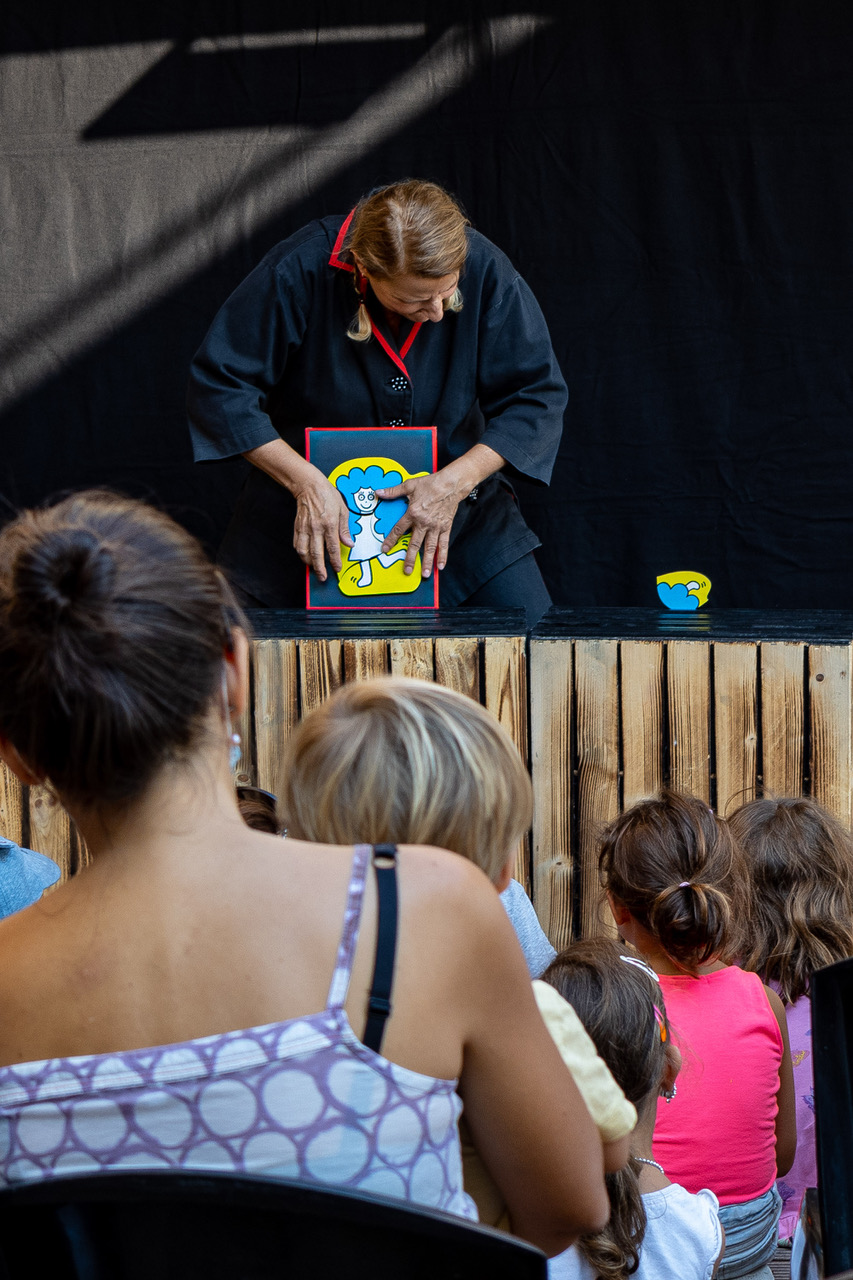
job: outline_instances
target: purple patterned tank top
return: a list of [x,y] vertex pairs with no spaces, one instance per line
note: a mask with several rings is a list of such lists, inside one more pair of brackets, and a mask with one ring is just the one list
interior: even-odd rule
[[31,1062],[0,1068],[0,1186],[117,1169],[190,1169],[239,1172],[300,1179],[389,1196],[447,1210],[476,1221],[476,1207],[464,1191],[457,1123],[461,1108],[454,1080],[435,1079],[394,1064],[361,1044],[350,1026],[344,1008],[358,934],[370,846],[356,846],[344,923],[326,1009],[310,1016],[149,1049]]

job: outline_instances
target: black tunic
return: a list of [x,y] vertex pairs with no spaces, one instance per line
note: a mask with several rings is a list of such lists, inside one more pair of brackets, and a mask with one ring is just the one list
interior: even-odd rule
[[[377,336],[359,344],[346,336],[358,302],[351,270],[339,256],[343,217],[330,217],[311,223],[275,247],[224,303],[192,363],[188,405],[195,460],[207,462],[240,454],[280,437],[303,456],[306,427],[437,426],[439,468],[483,441],[506,459],[506,467],[479,486],[477,497],[461,502],[453,523],[447,569],[441,574],[441,604],[457,605],[498,572],[540,544],[522,518],[510,482],[513,471],[544,485],[549,481],[561,433],[567,394],[538,303],[504,254],[477,232],[468,230],[469,250],[461,282],[464,305],[460,313],[447,312],[441,322],[414,325],[402,317],[396,340],[370,290],[367,299]],[[304,601],[305,568],[291,546],[296,507],[290,493],[254,467],[241,493],[219,555],[232,579],[270,607],[294,607]]]

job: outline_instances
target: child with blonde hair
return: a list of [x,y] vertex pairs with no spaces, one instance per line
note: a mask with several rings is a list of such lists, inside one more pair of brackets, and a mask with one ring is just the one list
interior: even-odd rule
[[[399,677],[385,677],[346,684],[300,722],[288,741],[284,754],[279,814],[287,833],[302,839],[362,841],[378,845],[425,842],[454,850],[478,866],[501,892],[512,882],[530,906],[522,887],[511,880],[515,848],[532,817],[532,789],[528,773],[512,741],[492,715],[472,699],[436,684]],[[568,1066],[603,1137],[606,1169],[618,1169],[628,1157],[628,1135],[636,1122],[636,1110],[623,1096],[575,1013],[549,984],[533,982],[537,1003],[564,1061]],[[481,1221],[508,1227],[503,1198],[466,1137],[463,1117],[463,1155],[466,1189],[477,1204]]]
[[793,1237],[805,1188],[817,1185],[811,1027],[810,983],[815,970],[853,955],[853,838],[846,828],[811,797],[757,799],[744,805],[734,813],[728,822],[746,857],[753,893],[749,932],[739,964],[758,975],[778,993],[785,1007],[792,1053],[797,1125],[797,1153],[792,1167],[777,1183],[783,1204],[779,1230],[780,1240]]

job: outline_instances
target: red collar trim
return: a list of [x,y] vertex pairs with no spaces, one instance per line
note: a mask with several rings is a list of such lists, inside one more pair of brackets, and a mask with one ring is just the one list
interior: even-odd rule
[[353,208],[343,223],[336,239],[329,261],[329,265],[354,273],[355,269],[354,265],[344,261],[339,256],[356,208]]
[[415,337],[421,326],[422,322],[418,322],[413,325],[411,332],[400,350],[399,354],[394,350],[380,331],[374,322],[373,327],[373,336],[388,356],[401,371],[411,384],[412,380],[404,363],[404,359],[410,349]]

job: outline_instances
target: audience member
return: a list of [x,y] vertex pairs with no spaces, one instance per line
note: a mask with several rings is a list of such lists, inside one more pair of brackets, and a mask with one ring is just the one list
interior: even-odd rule
[[604,831],[599,869],[620,934],[638,950],[660,977],[678,1045],[685,1059],[678,1096],[659,1104],[653,1153],[668,1175],[694,1193],[707,1186],[718,1196],[727,1245],[720,1269],[721,1280],[755,1275],[772,1280],[766,1262],[775,1252],[781,1201],[774,1182],[791,1168],[796,1145],[793,1079],[784,1008],[775,992],[763,986],[759,977],[728,963],[740,953],[741,934],[735,923],[747,921],[748,892],[743,857],[726,823],[700,800],[666,791],[659,799],[641,802],[621,815]]
[[507,1201],[516,1231],[553,1254],[607,1218],[600,1139],[539,1015],[516,939],[490,885],[477,869],[449,852],[414,844],[399,850],[399,934],[383,1057],[362,1042],[377,932],[370,849],[282,840],[250,829],[240,819],[229,763],[233,722],[246,705],[248,646],[242,618],[225,583],[190,536],[152,508],[114,495],[88,492],[18,518],[0,534],[0,751],[25,783],[49,781],[85,838],[92,861],[44,902],[0,923],[0,1183],[125,1168],[235,1170],[298,1177],[380,1193],[475,1216],[462,1185],[457,1119],[463,1098],[476,1144]]
[[632,950],[607,938],[577,942],[561,953],[546,972],[545,979],[573,1006],[620,1086],[636,1107],[640,1118],[631,1140],[631,1159],[625,1169],[606,1175],[611,1207],[610,1221],[601,1232],[586,1237],[549,1263],[549,1280],[656,1280],[677,1276],[679,1280],[709,1280],[715,1274],[724,1246],[716,1196],[705,1188],[694,1195],[670,1181],[651,1153],[658,1097],[672,1091],[682,1058],[672,1039],[659,978]]
[[[532,790],[529,775],[512,741],[492,715],[470,698],[426,681],[389,677],[347,684],[301,721],[289,739],[285,753],[281,819],[290,832],[310,840],[435,843],[448,846],[480,867],[500,890],[507,891],[518,841],[532,819]],[[637,1115],[614,1081],[572,1009],[547,984],[533,982],[538,1006],[598,1125],[605,1144],[606,1168],[621,1168],[628,1156],[628,1137]],[[464,1116],[462,1127],[466,1187],[477,1202],[481,1220],[508,1228],[503,1198],[467,1138]],[[517,889],[535,920],[532,906],[520,883]],[[537,970],[528,954],[529,968]]]
[[811,1028],[810,983],[815,970],[853,955],[853,838],[845,827],[810,797],[753,800],[740,808],[731,817],[730,826],[746,857],[753,890],[747,941],[740,962],[743,968],[756,973],[777,992],[785,1006],[792,1053],[797,1123],[797,1151],[793,1166],[777,1184],[783,1203],[779,1229],[781,1240],[793,1237],[805,1188],[817,1186]]
[[37,901],[46,889],[56,883],[61,874],[59,866],[49,857],[33,850],[20,846],[12,840],[0,836],[0,919],[19,911]]

